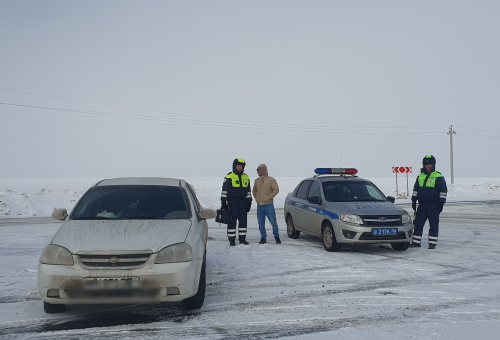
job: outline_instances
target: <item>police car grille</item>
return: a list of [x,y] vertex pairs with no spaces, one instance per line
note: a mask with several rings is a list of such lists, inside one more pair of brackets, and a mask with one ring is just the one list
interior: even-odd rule
[[402,225],[401,220],[401,216],[399,215],[374,215],[370,216],[366,215],[368,216],[359,216],[363,219],[364,225],[369,226],[378,226],[382,227],[389,226],[398,226]]
[[146,253],[144,254],[127,254],[105,255],[91,255],[87,254],[83,255],[78,255],[80,262],[83,267],[96,268],[118,268],[122,269],[129,268],[134,268],[142,266],[147,262],[151,254]]

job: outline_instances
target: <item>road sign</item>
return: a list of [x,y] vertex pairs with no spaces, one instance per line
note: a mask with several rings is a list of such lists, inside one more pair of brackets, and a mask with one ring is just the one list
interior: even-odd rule
[[392,167],[393,174],[394,173],[412,173],[412,167]]
[[412,167],[392,167],[392,172],[396,174],[396,195],[399,196],[398,187],[397,174],[400,173],[405,173],[406,175],[407,185],[407,189],[406,196],[408,199],[409,195],[408,174],[408,173],[412,173]]

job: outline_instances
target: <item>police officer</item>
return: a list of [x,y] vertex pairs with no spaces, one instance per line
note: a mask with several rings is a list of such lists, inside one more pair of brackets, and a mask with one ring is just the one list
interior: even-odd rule
[[250,244],[246,241],[247,225],[247,214],[251,207],[252,201],[252,197],[249,176],[244,173],[245,161],[242,159],[235,159],[233,162],[233,171],[229,173],[225,176],[222,188],[221,199],[222,204],[221,209],[224,210],[229,210],[231,216],[231,220],[227,228],[227,235],[231,246],[235,246],[236,230],[237,219],[239,222],[239,243],[247,245]]
[[[427,155],[423,160],[423,167],[415,183],[412,198],[412,207],[415,212],[416,209],[416,215],[414,223],[414,233],[411,247],[421,247],[421,243],[424,225],[427,219],[429,220],[430,229],[428,239],[429,249],[435,249],[438,240],[439,224],[439,215],[442,211],[443,207],[446,202],[447,192],[447,187],[445,179],[443,175],[435,170],[436,158],[431,155]],[[417,208],[417,200],[419,204]]]

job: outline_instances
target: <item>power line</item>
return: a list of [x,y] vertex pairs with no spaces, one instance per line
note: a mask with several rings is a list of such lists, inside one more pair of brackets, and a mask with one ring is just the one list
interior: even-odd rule
[[[276,123],[272,123],[251,121],[230,119],[197,115],[185,114],[170,112],[166,111],[146,109],[103,103],[68,98],[22,91],[0,88],[0,90],[5,91],[36,96],[82,103],[89,104],[132,110],[173,115],[182,117],[186,117],[209,120],[218,120],[225,124],[230,123],[236,123],[267,126],[272,125],[276,125]],[[357,130],[364,129],[380,129],[381,131],[391,129],[407,129],[430,128],[443,128],[444,126],[423,126],[401,127],[329,127],[329,129],[340,130],[353,129]],[[324,126],[306,125],[299,125],[280,123],[279,127],[304,128],[311,128],[324,129]]]
[[500,139],[500,136],[491,136],[487,135],[473,134],[462,133],[459,135],[474,137],[478,138],[493,139]]
[[236,123],[226,122],[226,124],[220,122],[216,122],[184,119],[182,118],[173,118],[150,116],[126,114],[112,112],[94,111],[75,109],[53,107],[49,107],[0,102],[0,105],[3,105],[35,109],[75,113],[102,116],[123,118],[143,120],[167,122],[208,126],[242,128],[261,130],[283,131],[292,132],[310,132],[333,133],[340,133],[387,134],[440,134],[443,132],[429,131],[411,131],[407,132],[395,131],[359,130],[338,130],[341,129],[327,126],[310,128],[298,126],[289,127],[276,124],[270,124],[253,126],[248,123]]
[[[55,99],[110,107],[147,112],[158,113],[176,116],[177,117],[163,117],[139,115],[110,112],[84,110],[76,109],[38,106],[9,103],[0,103],[0,105],[5,105],[29,108],[94,115],[123,118],[166,122],[207,126],[242,128],[261,130],[296,132],[344,133],[345,134],[351,133],[356,134],[362,133],[373,134],[440,134],[443,132],[435,131],[424,131],[416,132],[415,129],[432,129],[441,128],[444,126],[422,126],[400,127],[340,127],[309,125],[299,125],[283,123],[278,124],[274,123],[242,120],[187,114],[117,105],[62,97],[9,89],[4,88],[0,88],[0,90],[10,92]],[[500,139],[500,136],[496,136],[473,133],[461,133],[461,135],[472,137],[490,139]],[[473,128],[460,126],[459,128],[480,131],[496,133],[500,133],[500,131]],[[415,131],[394,131],[398,129],[411,129]]]
[[459,126],[455,126],[460,128],[462,129],[466,129],[480,131],[488,132],[499,133],[500,135],[500,131],[496,130],[490,130],[474,128],[465,127]]

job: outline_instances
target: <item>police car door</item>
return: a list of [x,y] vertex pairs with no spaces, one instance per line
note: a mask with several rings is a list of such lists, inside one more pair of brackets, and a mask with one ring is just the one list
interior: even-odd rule
[[297,228],[300,230],[305,230],[306,221],[304,220],[304,216],[306,212],[307,206],[307,194],[312,181],[308,180],[303,181],[296,194],[292,202],[293,210],[294,211],[292,215],[295,226]]
[[319,181],[313,181],[310,187],[307,197],[308,206],[303,215],[304,216],[305,228],[311,233],[317,235],[321,234],[322,215],[318,213],[321,209],[322,199],[321,191]]

